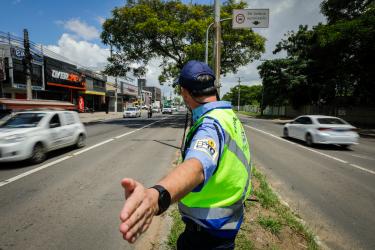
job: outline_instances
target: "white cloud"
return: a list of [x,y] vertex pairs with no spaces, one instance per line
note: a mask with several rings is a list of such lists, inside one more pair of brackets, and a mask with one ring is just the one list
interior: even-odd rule
[[109,56],[109,50],[102,48],[96,44],[81,40],[77,40],[76,37],[66,33],[64,33],[60,38],[57,45],[49,45],[45,47],[50,50],[56,53],[65,57],[72,61],[77,63],[83,66],[95,68],[104,68],[107,61],[107,57]]
[[104,23],[106,19],[104,17],[100,16],[99,17],[98,15],[97,20],[100,24],[100,25],[104,25],[102,24]]
[[98,39],[100,34],[98,29],[93,26],[88,25],[87,23],[77,18],[73,18],[67,21],[59,21],[56,23],[63,24],[64,28],[72,32],[77,37],[82,38],[86,40]]

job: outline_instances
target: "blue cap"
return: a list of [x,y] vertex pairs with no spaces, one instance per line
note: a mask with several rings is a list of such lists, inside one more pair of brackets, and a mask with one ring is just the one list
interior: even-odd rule
[[[192,60],[187,63],[182,69],[179,77],[177,82],[175,83],[189,90],[199,90],[208,88],[214,86],[215,76],[211,68],[206,64],[202,62],[194,60]],[[202,75],[208,75],[212,76],[212,80],[204,82],[198,81],[198,79],[197,78]]]

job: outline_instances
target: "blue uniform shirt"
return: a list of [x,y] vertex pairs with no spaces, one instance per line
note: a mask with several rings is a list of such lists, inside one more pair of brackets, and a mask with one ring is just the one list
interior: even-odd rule
[[[219,157],[222,153],[225,140],[225,136],[222,127],[216,120],[205,118],[201,126],[198,127],[191,141],[186,150],[184,160],[186,160],[194,158],[200,161],[203,167],[204,175],[204,182],[195,188],[192,192],[199,192],[208,181],[215,171],[217,167]],[[200,106],[193,110],[193,122],[196,122],[201,116],[214,109],[232,109],[231,103],[224,101],[218,101],[216,102],[210,102]],[[230,237],[236,234],[238,230],[220,230],[220,232],[215,232],[216,235]],[[207,225],[215,231],[220,229],[220,223],[208,220],[202,222]],[[239,223],[238,229],[240,225],[242,223]],[[215,127],[215,122],[217,126]]]

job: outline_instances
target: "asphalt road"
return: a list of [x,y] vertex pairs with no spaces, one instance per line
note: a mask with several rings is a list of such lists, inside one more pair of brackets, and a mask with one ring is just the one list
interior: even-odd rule
[[331,249],[375,249],[375,140],[361,138],[359,144],[345,150],[337,146],[318,146],[311,148],[296,140],[286,140],[282,138],[282,126],[269,120],[252,119],[242,117],[241,119],[245,125],[246,131],[251,144],[255,163],[269,178],[273,186],[286,201],[309,225],[318,235],[323,243]]
[[[176,156],[177,149],[180,145],[184,123],[184,115],[158,116],[152,119],[123,119],[104,122],[94,125],[87,126],[88,136],[87,147],[77,150],[67,149],[54,152],[47,161],[40,165],[30,166],[26,163],[9,163],[0,165],[0,210],[0,249],[135,249],[143,247],[131,245],[124,241],[118,230],[119,226],[119,213],[123,205],[124,195],[120,183],[121,179],[125,177],[135,178],[147,186],[152,185],[166,174]],[[4,185],[4,181],[21,174],[34,170],[38,171],[8,183]]]
[[[30,167],[27,163],[0,164],[0,249],[142,249],[142,245],[130,245],[123,241],[118,231],[119,221],[118,215],[123,203],[123,192],[120,186],[120,180],[124,177],[132,177],[150,186],[167,173],[180,145],[183,129],[184,115],[162,116],[158,115],[152,119],[122,119],[109,121],[87,126],[88,136],[87,146],[82,149],[65,149],[52,153],[45,163]],[[259,120],[242,118],[250,142],[255,163],[268,177],[274,187],[293,209],[297,211],[326,245],[333,249],[375,249],[375,174],[375,141],[370,139],[361,139],[360,144],[347,150],[332,146],[309,148],[302,143],[281,138],[282,126],[267,120]]]

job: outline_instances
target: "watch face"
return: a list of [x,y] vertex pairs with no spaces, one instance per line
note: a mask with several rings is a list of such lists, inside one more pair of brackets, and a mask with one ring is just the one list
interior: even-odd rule
[[159,210],[158,214],[160,214],[167,210],[171,202],[171,198],[169,192],[161,186],[156,186],[155,188],[158,190],[159,194],[158,204],[159,206]]

